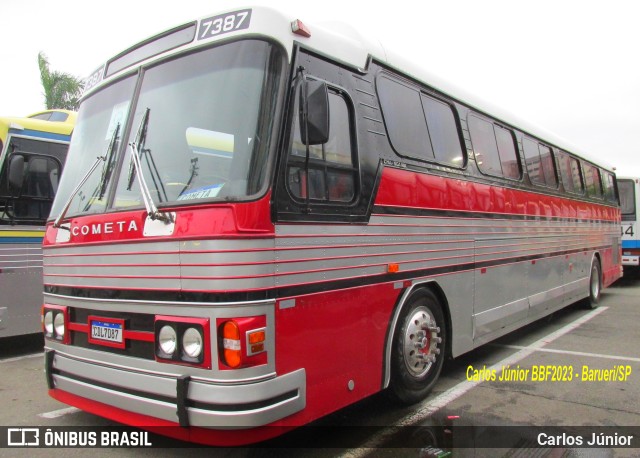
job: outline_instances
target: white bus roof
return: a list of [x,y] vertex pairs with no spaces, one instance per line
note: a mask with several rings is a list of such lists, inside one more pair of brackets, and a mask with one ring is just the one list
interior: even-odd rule
[[[179,52],[184,49],[243,35],[256,36],[267,36],[282,44],[291,57],[295,44],[299,43],[305,48],[330,57],[348,66],[365,71],[369,62],[373,59],[433,88],[438,91],[468,106],[493,117],[502,122],[547,142],[563,150],[574,153],[587,160],[612,170],[611,165],[595,159],[589,154],[549,131],[523,119],[452,84],[426,67],[427,63],[422,64],[387,49],[378,41],[361,33],[355,28],[348,24],[336,22],[326,23],[314,23],[312,18],[301,17],[293,14],[268,7],[251,5],[237,7],[200,18],[196,21],[197,29],[194,39],[183,46],[171,49],[129,66],[120,71],[113,73],[110,78],[139,65]],[[214,20],[229,14],[250,9],[249,26],[205,37],[201,37],[205,29],[212,30]],[[292,22],[300,20],[311,33],[308,38],[292,31]],[[90,81],[88,93],[103,77],[95,78],[98,72],[104,72],[109,63],[107,63],[91,76],[96,81]],[[141,44],[149,42],[155,38],[166,34],[166,32],[142,42],[125,51],[109,62],[134,50]]]

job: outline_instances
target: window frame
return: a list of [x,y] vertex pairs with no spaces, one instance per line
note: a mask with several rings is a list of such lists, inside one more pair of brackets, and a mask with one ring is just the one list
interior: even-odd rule
[[[481,175],[495,178],[499,178],[507,180],[511,182],[522,182],[524,174],[515,133],[513,129],[477,112],[470,110],[467,116],[467,126],[469,134],[469,138],[472,148],[474,160],[477,168]],[[483,170],[477,159],[476,150],[474,144],[469,120],[473,117],[491,125],[495,142],[496,150],[502,173],[499,175]],[[515,179],[504,174],[504,171],[502,157],[500,153],[500,147],[496,133],[496,127],[504,130],[510,135],[512,140],[517,164],[519,172],[519,176]]]
[[[586,196],[586,190],[584,178],[580,159],[567,152],[563,150],[559,150],[557,154],[559,161],[560,176],[564,192],[570,194],[578,196]],[[562,172],[562,164],[561,159],[564,155],[566,157],[571,161],[576,161],[578,165],[577,169],[578,171],[580,182],[581,187],[579,192],[575,190],[575,184],[573,178],[573,173],[571,169],[571,163],[568,171],[571,182],[573,187],[571,190],[567,189],[565,182],[565,178]]]
[[[525,166],[530,183],[535,186],[553,190],[558,190],[560,183],[556,160],[556,155],[553,147],[530,136],[525,134],[522,138],[522,150],[524,157]],[[544,182],[535,181],[531,178],[532,176],[529,170],[528,160],[525,148],[525,141],[529,141],[535,144],[537,148],[539,161],[541,168]],[[547,148],[549,151],[553,168],[552,172],[555,179],[555,185],[549,185],[547,182],[547,176],[546,169],[543,164],[541,148]]]
[[[343,100],[346,108],[349,121],[348,133],[351,151],[351,166],[337,162],[315,158],[310,153],[309,162],[309,171],[321,171],[324,181],[325,199],[310,197],[301,197],[296,195],[290,186],[289,177],[290,168],[298,166],[303,171],[306,164],[306,157],[293,154],[293,144],[299,122],[298,117],[299,92],[300,86],[296,86],[293,91],[291,110],[292,116],[289,122],[289,137],[286,158],[284,165],[284,186],[289,198],[299,206],[306,206],[307,210],[312,213],[314,208],[351,208],[358,204],[361,193],[361,168],[358,150],[357,133],[354,102],[347,90],[330,82],[309,74],[308,79],[325,82],[328,86],[329,98],[333,94]],[[351,172],[353,179],[353,195],[349,201],[331,199],[329,195],[328,174],[330,170]],[[324,144],[320,145],[312,145],[311,148],[321,146],[325,158]]]
[[[599,167],[593,164],[589,163],[585,161],[581,161],[581,165],[583,170],[584,187],[586,196],[592,199],[601,200],[605,200],[603,187],[602,182],[602,176],[601,171]],[[598,175],[593,178],[594,191],[599,186],[599,193],[592,194],[587,183],[587,167],[594,173]]]
[[[461,170],[466,170],[468,163],[468,158],[467,149],[465,145],[460,117],[453,101],[447,99],[428,90],[423,86],[404,80],[397,75],[386,72],[382,72],[376,76],[376,90],[382,116],[389,143],[392,149],[397,156],[425,163]],[[424,153],[431,153],[434,158],[430,158],[425,155],[419,155],[400,150],[393,140],[392,131],[389,126],[390,112],[384,108],[382,92],[379,82],[382,78],[414,92],[416,96],[422,115],[427,136],[426,140],[429,144],[429,151],[425,150]],[[448,107],[453,118],[456,136],[460,149],[461,159],[460,164],[438,160],[436,152],[433,147],[433,141],[425,106],[424,98],[431,99]]]

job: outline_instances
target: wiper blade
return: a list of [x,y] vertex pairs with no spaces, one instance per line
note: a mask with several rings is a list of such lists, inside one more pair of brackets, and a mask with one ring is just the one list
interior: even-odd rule
[[106,189],[107,175],[105,174],[110,173],[109,166],[111,162],[114,149],[119,130],[120,123],[118,123],[109,143],[107,150],[103,156],[98,156],[91,167],[71,193],[61,212],[54,222],[53,227],[58,228],[69,229],[60,225],[69,209],[74,198],[86,182],[97,168],[101,161],[107,161],[107,157],[109,157],[109,163],[103,174],[101,181],[101,187],[100,198],[102,198]]
[[106,155],[107,157],[100,182],[101,183],[99,195],[99,200],[101,200],[106,192],[107,184],[110,178],[111,174],[113,170],[114,162],[115,144],[116,144],[120,127],[120,122],[116,126],[108,147]]
[[53,226],[57,228],[62,228],[61,223],[62,220],[65,216],[73,200],[73,199],[95,170],[98,166],[100,162],[106,160],[105,156],[98,156],[93,164],[89,170],[74,189],[68,199],[63,208],[61,212],[54,222]]
[[[146,135],[146,131],[148,123],[150,111],[150,108],[146,108],[141,121],[133,143],[138,145],[140,149],[142,149]],[[134,173],[134,166],[133,155],[129,165],[127,190],[131,190],[136,173]]]
[[[169,213],[166,214],[159,211],[152,199],[151,193],[146,183],[142,170],[138,146],[135,141],[128,144],[131,148],[131,164],[140,184],[140,190],[143,201],[148,214],[148,218],[152,220],[160,220],[168,223],[173,221],[172,215]],[[136,139],[142,143],[144,139],[144,135],[148,121],[150,109],[147,108],[140,125]],[[129,180],[132,185],[133,179],[134,178],[130,176]]]

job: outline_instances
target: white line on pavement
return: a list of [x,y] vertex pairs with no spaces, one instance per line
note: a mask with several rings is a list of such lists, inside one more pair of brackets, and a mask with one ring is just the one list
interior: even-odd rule
[[[397,432],[397,428],[414,425],[423,421],[436,412],[463,395],[483,382],[465,380],[435,397],[424,402],[424,406],[400,420],[392,427],[382,432],[359,448],[346,451],[341,456],[345,458],[361,458],[380,446],[390,437]],[[496,374],[501,373],[504,366],[513,365],[537,351],[546,345],[572,331],[608,309],[608,307],[599,307],[576,320],[537,341],[489,367],[488,370],[495,370]]]
[[[543,348],[539,348],[534,351],[541,352],[545,352],[578,356],[591,357],[625,361],[636,362],[640,362],[640,358],[624,356],[603,354],[590,353],[586,352],[580,352],[568,350],[555,349]],[[500,348],[523,349],[528,348],[521,346],[513,345],[509,345],[489,344],[489,345]]]
[[17,357],[5,359],[0,359],[0,364],[3,363],[9,363],[39,357],[43,357],[43,353],[41,352],[39,353],[33,354]]
[[57,418],[80,411],[80,409],[73,407],[67,407],[69,408],[65,408],[58,410],[46,413],[38,414],[39,417],[48,419],[52,419]]

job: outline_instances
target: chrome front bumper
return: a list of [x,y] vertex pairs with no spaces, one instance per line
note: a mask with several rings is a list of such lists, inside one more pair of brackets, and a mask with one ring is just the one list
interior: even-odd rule
[[134,369],[95,363],[68,355],[56,350],[48,349],[45,354],[47,382],[50,389],[56,389],[124,410],[188,426],[211,428],[250,428],[266,425],[302,410],[306,404],[306,374],[304,369],[253,383],[233,384],[214,384],[198,378],[143,372]]

